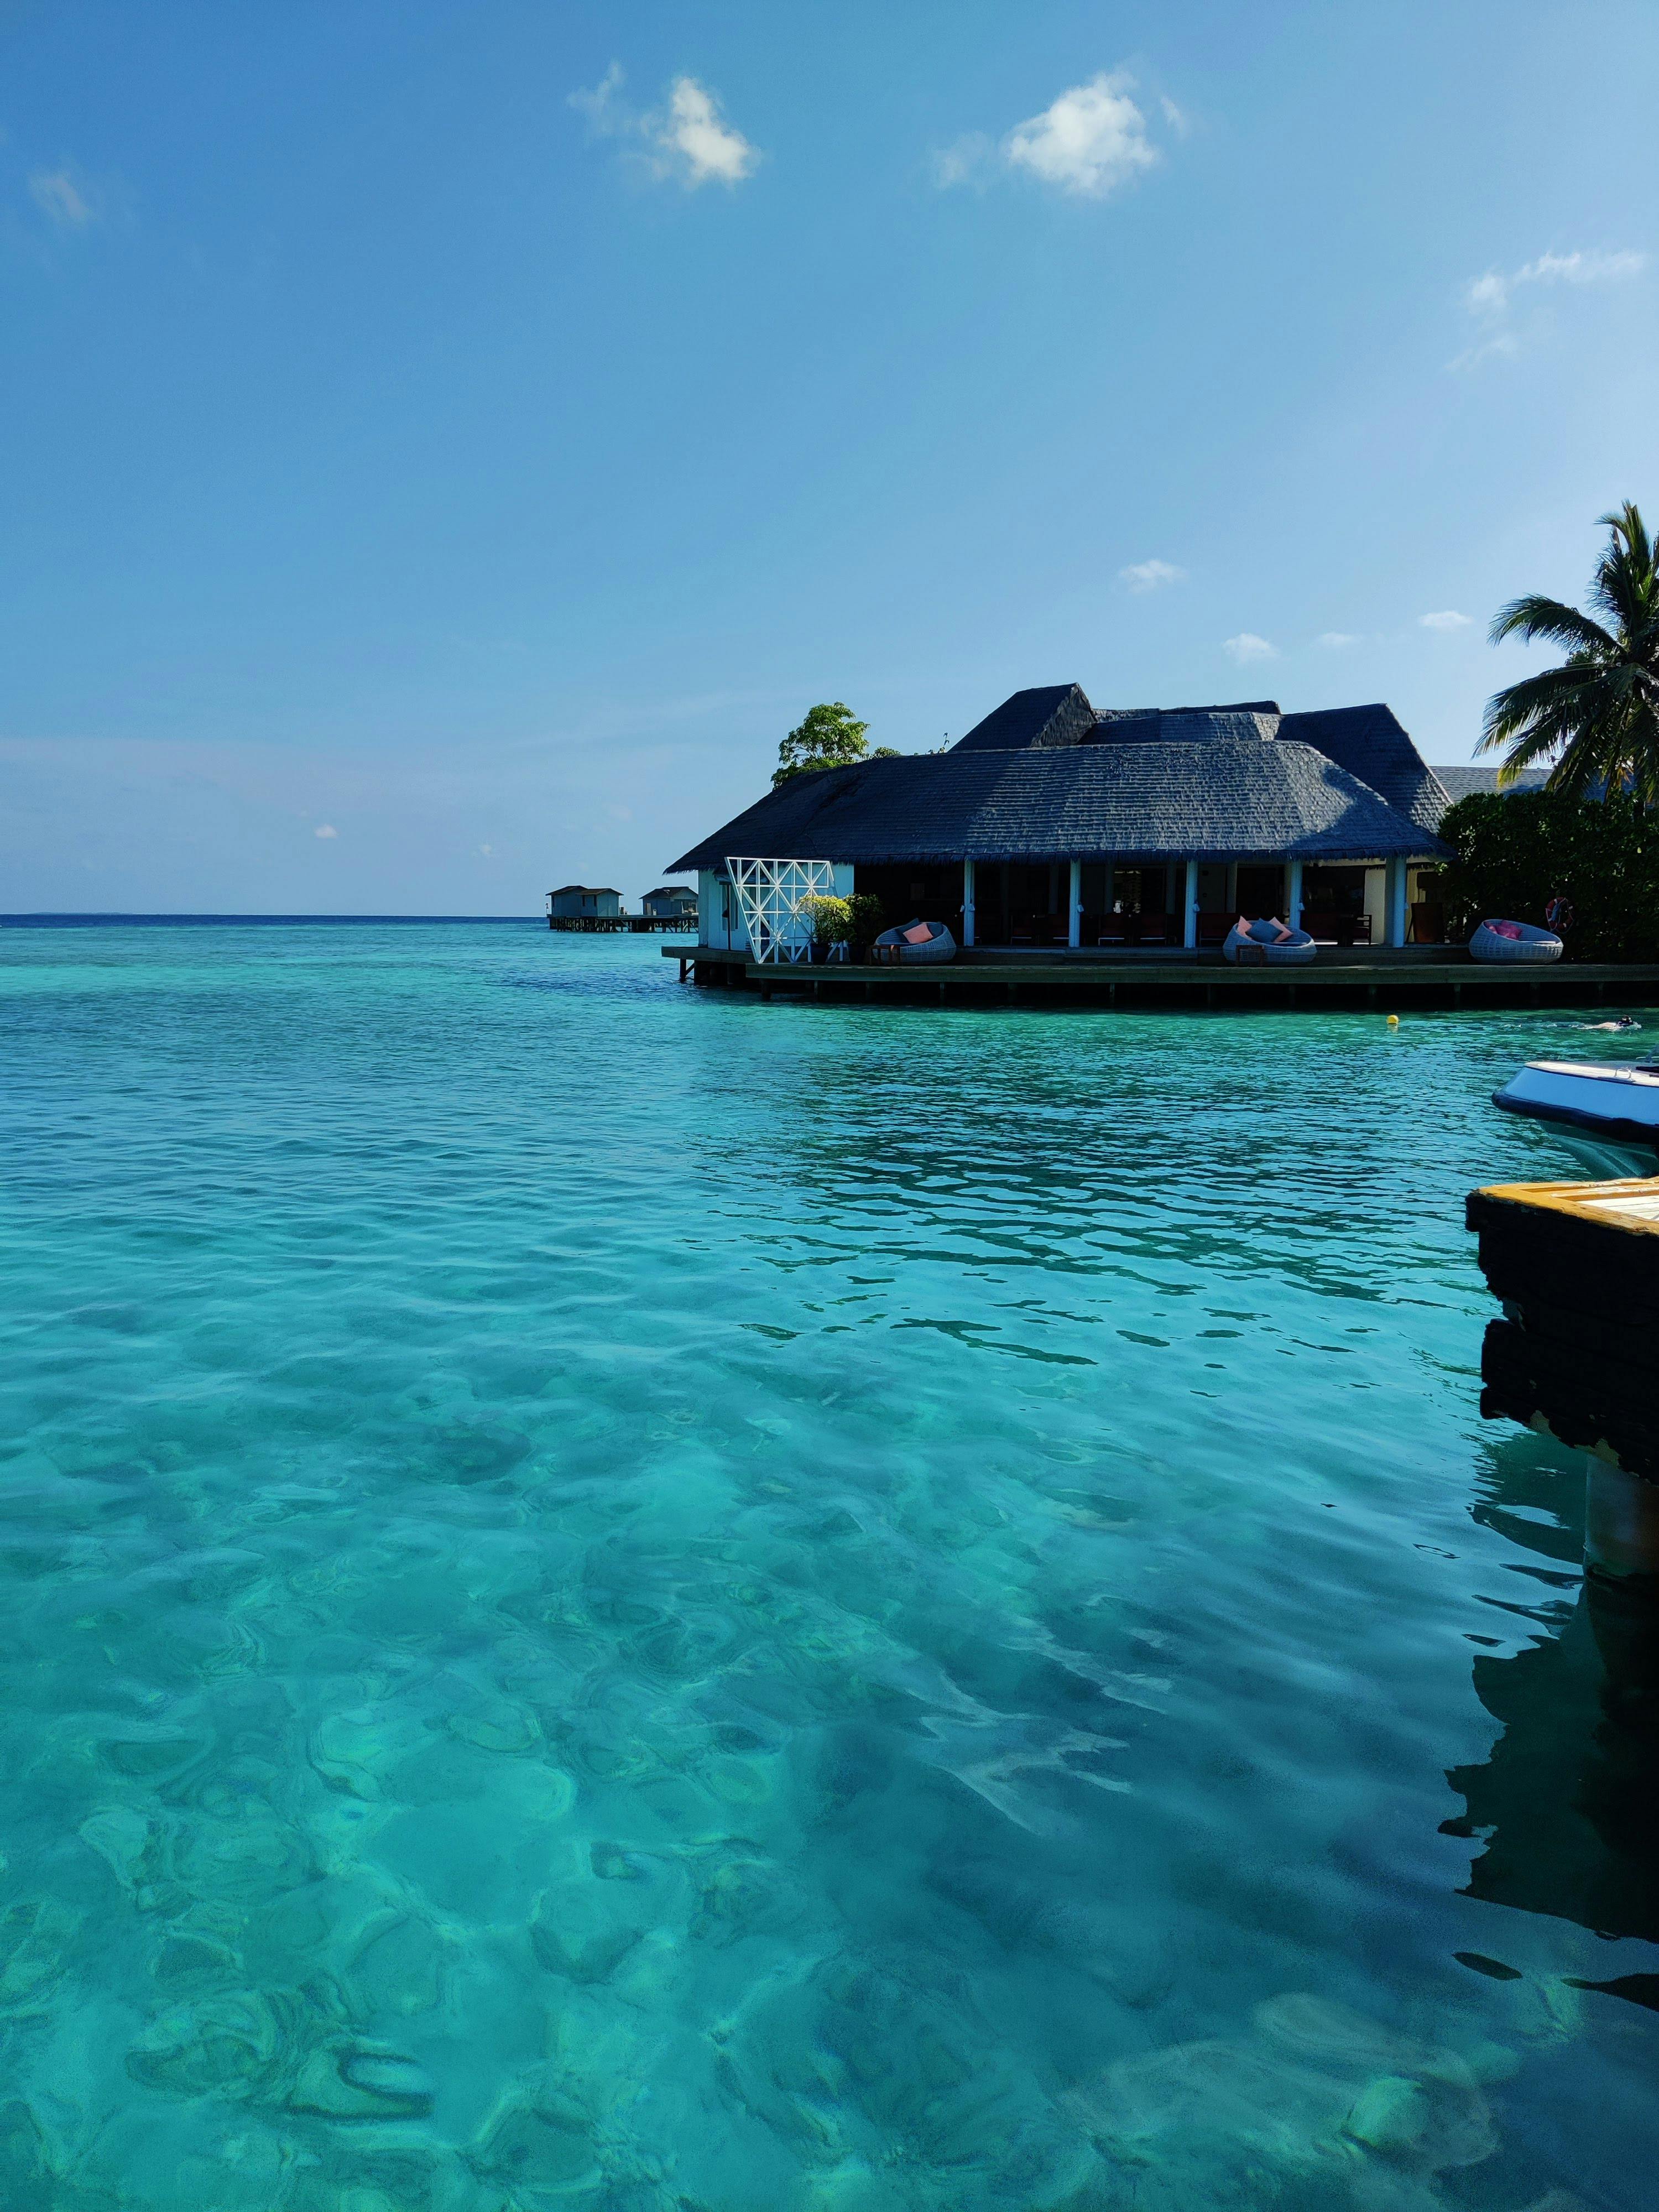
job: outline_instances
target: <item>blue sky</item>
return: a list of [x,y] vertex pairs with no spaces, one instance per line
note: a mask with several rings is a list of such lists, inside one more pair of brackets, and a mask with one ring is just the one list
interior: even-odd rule
[[1486,696],[1528,663],[1484,641],[1494,608],[1528,587],[1580,596],[1613,502],[1659,499],[1659,270],[1651,153],[1659,15],[1650,5],[1116,6],[954,0],[776,5],[100,5],[59,0],[0,12],[7,636],[0,685],[0,910],[527,913],[571,878],[644,890],[672,857],[763,788],[781,736],[816,699],[844,698],[902,750],[955,737],[1018,685],[1079,679],[1099,705],[1276,696],[1289,708],[1388,699],[1434,761],[1468,758]]

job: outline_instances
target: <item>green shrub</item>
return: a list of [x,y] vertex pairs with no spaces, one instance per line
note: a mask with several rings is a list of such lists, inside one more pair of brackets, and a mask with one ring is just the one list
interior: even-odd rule
[[1506,796],[1473,794],[1449,808],[1439,830],[1455,856],[1443,872],[1449,933],[1464,939],[1483,919],[1505,918],[1545,926],[1545,906],[1558,895],[1571,901],[1575,920],[1564,933],[1568,958],[1659,959],[1659,817],[1622,793],[1589,801],[1543,790]]
[[887,926],[884,902],[872,893],[856,893],[846,902],[850,915],[852,941],[857,952],[862,954]]
[[822,896],[809,898],[802,902],[801,911],[811,921],[814,945],[823,947],[850,940],[853,935],[852,901],[836,896]]

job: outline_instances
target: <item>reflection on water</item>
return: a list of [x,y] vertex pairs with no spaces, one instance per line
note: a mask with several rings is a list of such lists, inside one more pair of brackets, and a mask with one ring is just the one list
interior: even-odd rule
[[1583,1528],[1575,1475],[1522,1446],[1493,1455],[1494,1479],[1479,1516],[1547,1565],[1533,1570],[1545,1595],[1528,1611],[1540,1633],[1514,1655],[1477,1656],[1472,1668],[1476,1693],[1504,1731],[1485,1761],[1452,1769],[1448,1780],[1466,1799],[1468,1812],[1444,1832],[1483,1839],[1469,1875],[1468,1895],[1526,1911],[1563,1917],[1598,1935],[1659,1942],[1659,1606],[1651,1589],[1573,1571]]

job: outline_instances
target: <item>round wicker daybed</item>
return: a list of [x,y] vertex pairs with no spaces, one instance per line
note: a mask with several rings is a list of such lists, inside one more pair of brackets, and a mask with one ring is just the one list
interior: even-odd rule
[[1564,951],[1563,939],[1547,930],[1522,922],[1484,921],[1472,935],[1468,950],[1473,958],[1479,962],[1539,963],[1559,961]]
[[1316,946],[1310,933],[1298,929],[1293,930],[1271,918],[1246,922],[1242,919],[1230,931],[1222,946],[1224,956],[1228,961],[1264,959],[1268,964],[1304,964],[1316,957]]
[[958,946],[949,927],[941,923],[917,921],[884,932],[873,940],[878,959],[896,960],[904,964],[945,963],[954,959]]

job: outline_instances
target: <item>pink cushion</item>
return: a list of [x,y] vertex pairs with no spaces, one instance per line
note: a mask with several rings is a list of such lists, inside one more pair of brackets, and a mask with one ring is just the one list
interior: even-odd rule
[[1521,926],[1509,921],[1487,921],[1486,927],[1490,934],[1510,940],[1519,941],[1524,937]]
[[926,923],[920,922],[901,932],[903,941],[912,945],[921,945],[930,941],[933,935],[932,928]]

